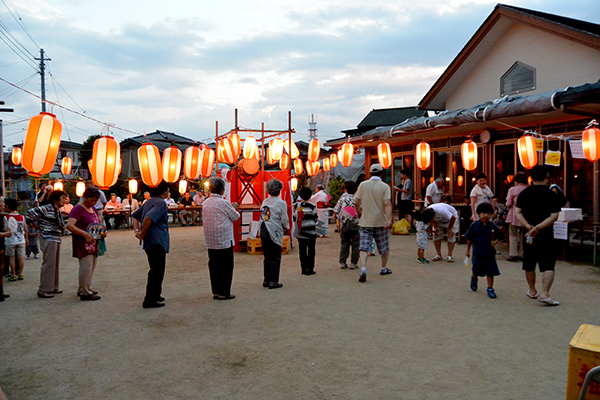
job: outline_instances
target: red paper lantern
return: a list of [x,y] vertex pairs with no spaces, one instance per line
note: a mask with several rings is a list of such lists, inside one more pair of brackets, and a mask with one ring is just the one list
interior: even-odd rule
[[298,184],[298,179],[296,177],[292,177],[291,180],[291,190],[296,192]]
[[271,152],[271,156],[274,161],[279,161],[283,152],[283,141],[279,138],[275,138],[269,142],[269,149]]
[[215,153],[211,148],[207,148],[202,150],[201,157],[201,173],[203,177],[207,178],[211,176],[214,168],[215,157]]
[[419,143],[416,147],[416,152],[415,157],[417,166],[422,170],[427,169],[430,165],[431,159],[431,155],[430,148],[429,144],[423,141]]
[[60,144],[62,126],[54,114],[43,112],[38,115],[31,118],[28,127],[23,147],[22,165],[28,172],[30,176],[39,177],[51,171],[55,163]]
[[276,161],[273,155],[273,148],[269,146],[267,149],[266,160],[269,165],[271,165],[275,163]]
[[470,171],[474,170],[477,166],[477,146],[472,140],[468,140],[462,144],[461,148],[461,152],[462,164],[465,170]]
[[294,142],[288,139],[287,139],[283,141],[283,147],[284,151],[288,153],[292,159],[296,159],[299,155],[299,151],[297,147]]
[[462,175],[458,175],[457,179],[457,183],[460,188],[463,185],[464,181],[464,179]]
[[238,159],[241,153],[241,143],[240,136],[236,133],[231,133],[228,138],[231,142],[233,150],[233,153],[236,160]]
[[303,173],[303,163],[301,159],[299,158],[298,158],[294,160],[294,169],[296,173],[297,174],[299,175]]
[[142,180],[147,185],[150,187],[157,187],[159,183],[163,180],[162,171],[162,166],[160,153],[158,147],[157,147],[151,143],[144,143],[138,149],[138,159]]
[[306,170],[309,176],[313,176],[317,174],[320,168],[320,164],[319,161],[307,161],[306,164]]
[[22,150],[20,147],[16,147],[14,148],[13,148],[11,156],[12,163],[15,165],[20,165],[22,160]]
[[344,167],[349,167],[352,163],[353,159],[354,149],[353,145],[348,142],[343,144],[342,147],[338,154],[339,161],[341,162]]
[[201,151],[198,147],[194,146],[189,146],[186,150],[184,154],[184,175],[187,179],[192,180],[197,179],[200,174],[200,161]]
[[328,158],[324,158],[323,161],[323,169],[327,172],[329,172],[331,168],[330,165],[330,159]]
[[120,151],[120,145],[115,139],[109,136],[102,136],[94,142],[91,167],[90,170],[94,184],[98,186],[102,190],[107,190],[116,183],[119,175],[121,166]]
[[130,179],[128,183],[129,188],[129,192],[132,194],[136,194],[138,190],[138,183],[136,179]]
[[330,153],[330,163],[332,168],[334,168],[336,167],[338,162],[338,158],[336,153],[332,153],[331,155]]
[[86,188],[85,183],[86,182],[80,181],[78,183],[77,181],[75,192],[78,197],[81,197],[85,191]]
[[62,191],[64,190],[64,186],[62,182],[60,181],[55,181],[53,185],[53,190],[58,190]]
[[584,154],[585,158],[592,162],[597,161],[600,157],[600,129],[597,128],[597,126],[591,126],[583,131],[582,144]]
[[524,135],[517,141],[518,152],[521,164],[527,169],[530,169],[537,165],[538,161],[535,139],[529,135]]
[[310,141],[308,151],[307,157],[309,161],[318,161],[320,153],[320,144],[319,140],[315,138]]
[[61,171],[63,175],[68,175],[71,173],[72,167],[72,159],[69,157],[67,156],[63,158],[61,162]]
[[188,183],[185,179],[181,179],[178,186],[180,194],[183,195],[186,193],[188,185]]
[[175,146],[171,146],[164,150],[163,155],[162,161],[163,173],[163,178],[166,182],[170,183],[174,183],[179,179],[181,170],[182,152]]
[[391,166],[392,162],[392,158],[391,149],[389,144],[385,142],[381,143],[377,146],[377,151],[379,164],[385,169],[389,168]]
[[257,147],[255,138],[253,136],[249,136],[245,139],[243,153],[244,158],[253,158],[258,153],[258,149]]
[[235,164],[237,160],[238,156],[236,153],[235,147],[233,143],[229,138],[226,138],[220,142],[222,145],[222,161],[223,161],[228,164]]
[[279,161],[279,165],[281,170],[285,170],[289,169],[290,165],[290,157],[288,154],[284,153],[283,153]]

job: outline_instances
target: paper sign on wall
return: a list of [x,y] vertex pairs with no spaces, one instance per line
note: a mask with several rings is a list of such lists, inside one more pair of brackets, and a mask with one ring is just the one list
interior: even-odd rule
[[568,223],[562,222],[558,222],[558,221],[554,223],[553,227],[554,237],[555,239],[564,240],[568,240]]
[[536,151],[541,152],[543,152],[544,148],[544,142],[543,138],[535,138],[536,150]]
[[578,141],[574,140],[570,140],[568,141],[570,146],[572,158],[579,159],[585,159],[584,153],[583,151],[582,140],[578,140]]
[[548,150],[545,155],[545,164],[548,165],[558,167],[560,166],[561,157],[561,153],[560,151],[556,151]]

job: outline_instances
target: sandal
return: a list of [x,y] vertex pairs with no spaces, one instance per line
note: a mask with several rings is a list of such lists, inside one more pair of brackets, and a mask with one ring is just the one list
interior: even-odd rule
[[434,262],[441,261],[442,257],[441,259],[441,256],[437,255],[435,257],[430,260]]
[[557,306],[560,304],[559,302],[555,300],[550,297],[549,297],[545,299],[538,298],[538,301],[544,303],[545,303],[549,306]]
[[534,295],[531,294],[531,291],[528,291],[525,295],[531,299],[536,299],[540,296],[539,295],[536,291],[536,294]]
[[453,257],[451,256],[447,256],[447,262],[449,263],[453,263],[454,261]]

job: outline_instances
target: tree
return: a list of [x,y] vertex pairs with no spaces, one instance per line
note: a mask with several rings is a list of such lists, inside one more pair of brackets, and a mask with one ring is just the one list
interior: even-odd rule
[[93,148],[95,140],[101,137],[103,135],[98,134],[96,135],[92,135],[87,138],[83,143],[82,147],[79,154],[79,158],[81,161],[81,166],[85,169],[89,170],[88,165],[88,161],[92,158],[93,152]]

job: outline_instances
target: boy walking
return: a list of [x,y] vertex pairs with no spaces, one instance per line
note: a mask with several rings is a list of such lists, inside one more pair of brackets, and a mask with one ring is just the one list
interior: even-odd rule
[[[15,199],[9,198],[5,200],[5,205],[8,212],[7,221],[8,230],[13,234],[6,240],[6,254],[9,258],[9,262],[11,271],[11,276],[8,281],[23,280],[23,273],[25,257],[25,248],[28,243],[27,228],[25,222],[24,216],[18,213],[19,202]],[[17,275],[15,262],[17,257],[21,268]]]
[[315,274],[314,268],[315,266],[315,252],[317,233],[316,228],[318,217],[316,205],[307,201],[312,197],[312,192],[309,187],[305,187],[300,190],[299,197],[303,200],[296,204],[296,208],[294,212],[294,219],[296,223],[295,235],[298,240],[299,246],[299,252],[302,274],[307,275],[311,275]]
[[470,250],[473,246],[472,267],[471,290],[476,291],[478,287],[478,277],[486,276],[488,285],[487,294],[492,299],[498,298],[493,288],[494,277],[500,275],[497,263],[495,258],[496,252],[495,246],[500,238],[501,234],[500,229],[491,220],[494,210],[492,205],[488,203],[482,203],[477,206],[476,211],[479,219],[471,224],[465,236],[467,239],[467,248],[466,257],[471,256]]

